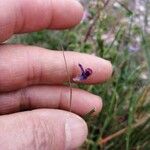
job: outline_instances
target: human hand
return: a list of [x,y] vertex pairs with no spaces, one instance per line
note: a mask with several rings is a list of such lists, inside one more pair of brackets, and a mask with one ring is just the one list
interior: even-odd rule
[[[61,51],[52,51],[37,47],[30,46],[1,44],[0,49],[0,131],[0,149],[4,150],[37,149],[50,149],[54,150],[73,149],[78,147],[85,141],[87,134],[87,127],[85,122],[78,115],[83,116],[92,109],[95,108],[97,114],[101,110],[102,104],[101,100],[99,97],[79,89],[73,89],[72,102],[72,113],[68,111],[69,109],[69,88],[64,86],[63,83],[67,82],[68,77],[65,68],[64,58]],[[36,31],[46,28],[51,29],[63,29],[71,27],[80,22],[83,12],[81,5],[75,0],[47,0],[43,1],[39,0],[6,0],[0,2],[0,41],[1,43],[7,39],[12,35],[16,33],[20,33]],[[67,63],[71,78],[76,77],[80,72],[78,65],[80,62],[83,66],[92,68],[93,73],[84,83],[89,84],[93,84],[105,81],[111,76],[112,70],[111,64],[109,62],[94,56],[72,52],[65,52]]]

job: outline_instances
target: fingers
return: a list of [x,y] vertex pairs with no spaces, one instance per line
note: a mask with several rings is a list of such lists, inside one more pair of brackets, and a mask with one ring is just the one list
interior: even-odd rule
[[1,116],[0,119],[0,141],[1,149],[7,150],[9,149],[13,150],[20,149],[39,149],[50,150],[48,149],[57,150],[68,150],[73,149],[78,147],[83,143],[86,138],[87,134],[87,128],[86,124],[81,118],[74,114],[68,112],[57,110],[48,110],[44,109],[42,110],[38,110],[34,111],[26,112],[10,115]]
[[[68,77],[62,51],[59,52],[46,50],[42,48],[25,46],[1,46],[0,49],[0,73],[1,71],[0,78],[0,91],[7,91],[14,90],[25,87],[30,85],[43,84],[61,84],[67,81],[68,81]],[[84,54],[73,52],[65,52],[65,55],[67,60],[67,64],[71,79],[72,79],[82,73],[78,65],[79,63],[83,65],[85,69],[86,68],[90,68],[93,70],[93,74],[86,80],[82,82],[89,84],[102,82],[106,80],[110,77],[112,72],[112,68],[111,63],[103,59],[99,58],[95,56]]]
[[57,29],[62,29],[71,27],[75,25],[80,22],[83,13],[83,9],[79,2],[76,0],[43,0],[45,1],[37,0],[6,0],[4,1],[0,1],[0,42],[1,42],[7,39],[14,33],[18,33],[35,31],[46,28]]
[[[14,92],[0,94],[0,112],[1,116],[3,114],[12,113],[20,111],[29,110],[39,108],[58,108],[66,110],[70,110],[70,89],[66,87],[62,86],[31,86],[33,87],[29,87],[16,91],[12,91]],[[85,91],[78,89],[72,89],[72,94],[71,111],[75,113],[83,116],[89,112],[93,109],[95,109],[95,114],[99,113],[102,107],[102,102],[101,98]]]

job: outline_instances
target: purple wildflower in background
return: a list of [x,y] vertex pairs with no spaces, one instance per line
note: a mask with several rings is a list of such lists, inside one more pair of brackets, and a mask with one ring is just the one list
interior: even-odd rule
[[92,20],[92,16],[89,10],[89,6],[90,0],[78,0],[82,5],[84,7],[84,11],[82,19],[81,23],[82,22],[88,22],[91,18]]
[[90,20],[91,16],[91,15],[87,9],[83,11],[85,12],[84,13],[82,18],[82,22],[86,22]]
[[140,45],[137,43],[133,43],[128,46],[128,50],[131,52],[138,52],[140,49]]
[[81,81],[85,80],[93,73],[92,69],[88,68],[85,69],[85,71],[83,67],[80,63],[79,66],[81,70],[81,74],[73,79],[75,81]]
[[141,50],[141,41],[142,41],[140,36],[135,36],[137,37],[133,37],[133,40],[132,38],[130,45],[129,43],[128,48],[129,52],[137,52]]

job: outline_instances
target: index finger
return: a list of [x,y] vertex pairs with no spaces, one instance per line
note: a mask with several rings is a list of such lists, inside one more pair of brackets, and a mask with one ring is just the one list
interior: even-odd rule
[[7,0],[3,1],[0,1],[0,42],[1,42],[7,39],[14,33],[19,33],[37,31],[45,28],[54,29],[63,29],[71,27],[79,23],[82,17],[83,11],[81,4],[76,0],[43,0],[45,1],[39,0]]

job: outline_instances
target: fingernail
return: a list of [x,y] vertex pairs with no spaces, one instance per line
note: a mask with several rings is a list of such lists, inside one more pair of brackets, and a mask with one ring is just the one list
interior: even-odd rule
[[76,117],[72,117],[72,115],[66,119],[65,128],[65,134],[66,138],[65,149],[67,150],[74,149],[79,147],[83,144],[86,139],[88,133],[87,126],[84,120],[76,115],[74,116]]

